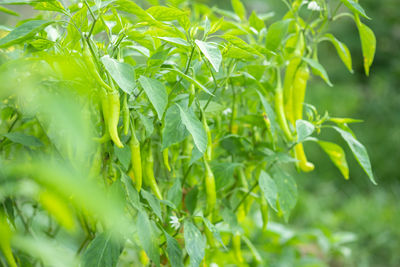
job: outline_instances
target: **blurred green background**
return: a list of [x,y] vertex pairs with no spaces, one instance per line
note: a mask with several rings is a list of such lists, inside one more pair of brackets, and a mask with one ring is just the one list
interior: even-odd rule
[[[354,74],[348,72],[336,54],[334,47],[327,43],[321,44],[319,48],[320,61],[328,72],[335,87],[330,88],[318,78],[314,78],[309,85],[307,102],[314,104],[321,114],[326,110],[334,117],[350,117],[364,120],[363,123],[351,125],[360,141],[367,147],[379,186],[373,186],[352,157],[350,151],[346,150],[350,167],[350,180],[344,180],[325,154],[315,144],[306,144],[306,149],[310,155],[310,160],[318,163],[314,172],[297,176],[300,195],[297,206],[290,220],[290,227],[294,229],[316,229],[322,231],[326,236],[339,232],[352,232],[357,238],[348,246],[351,250],[347,257],[335,257],[331,255],[321,254],[322,260],[330,262],[330,266],[400,266],[400,148],[400,12],[398,0],[359,0],[372,20],[364,22],[375,31],[377,42],[377,49],[374,63],[370,73],[370,77],[366,77],[363,71],[360,42],[355,23],[347,18],[340,20],[332,31],[338,39],[347,44],[352,54]],[[280,0],[243,0],[249,12],[254,9],[259,13],[274,11],[276,19],[285,11],[285,7]],[[197,0],[199,2],[230,9],[230,0]],[[1,15],[0,23],[14,25],[16,20],[9,15]],[[345,146],[340,137],[332,132],[323,133],[326,137]],[[27,14],[32,11],[28,7]],[[283,263],[280,266],[290,266]]]

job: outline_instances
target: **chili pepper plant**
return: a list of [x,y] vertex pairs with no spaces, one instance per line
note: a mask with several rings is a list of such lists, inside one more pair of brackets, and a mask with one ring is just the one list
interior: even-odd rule
[[[328,87],[333,85],[319,58],[323,56],[338,56],[343,63],[343,70],[353,72],[351,55],[347,46],[330,32],[331,27],[345,19],[354,21],[361,43],[364,67],[367,77],[374,57],[376,42],[374,34],[365,23],[369,18],[360,4],[352,0],[313,1],[281,0],[287,9],[284,15],[246,10],[246,1],[232,0],[232,10],[224,10],[197,2],[180,0],[152,1],[140,4],[130,0],[91,1],[27,0],[1,0],[0,7],[3,16],[18,16],[16,4],[33,8],[32,17],[20,16],[15,26],[2,25],[0,29],[0,205],[0,263],[5,266],[272,266],[288,246],[295,250],[294,258],[301,262],[304,256],[296,246],[285,241],[284,227],[290,226],[289,215],[295,207],[299,190],[296,183],[300,172],[311,172],[318,164],[318,158],[311,162],[307,157],[307,146],[319,146],[321,154],[326,153],[338,170],[338,177],[350,178],[344,147],[321,138],[321,132],[335,133],[345,140],[347,155],[353,155],[371,182],[375,182],[366,148],[359,142],[349,125],[360,120],[336,117],[305,102],[307,90],[315,80],[322,79]],[[320,55],[317,48],[321,42],[331,42],[338,55]],[[319,266],[327,266],[319,257]]]

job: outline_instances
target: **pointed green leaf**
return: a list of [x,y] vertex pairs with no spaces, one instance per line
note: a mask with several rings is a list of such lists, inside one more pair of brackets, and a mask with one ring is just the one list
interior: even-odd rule
[[341,42],[337,39],[331,34],[327,33],[329,34],[325,34],[325,36],[334,46],[338,54],[342,61],[350,72],[353,73],[352,64],[352,60],[350,52],[348,48],[345,44]]
[[235,13],[240,19],[244,21],[246,18],[246,10],[243,4],[240,0],[231,0],[231,2],[233,9]]
[[264,198],[268,201],[269,205],[276,211],[278,211],[277,208],[277,203],[278,191],[276,185],[274,181],[269,175],[269,174],[264,171],[261,171],[259,178],[259,186],[263,193]]
[[164,126],[162,130],[162,150],[176,143],[182,142],[189,134],[186,128],[181,119],[180,110],[176,105],[173,105],[167,109],[165,117]]
[[152,194],[143,189],[140,191],[143,198],[146,199],[150,206],[152,210],[161,221],[162,221],[162,219],[161,208],[159,199]]
[[101,59],[106,69],[114,80],[123,91],[128,94],[132,94],[135,86],[135,73],[134,69],[131,65],[121,62],[118,61],[112,58],[111,58],[107,55],[108,56],[103,56]]
[[158,237],[155,232],[149,220],[147,213],[139,210],[136,226],[137,226],[137,233],[139,237],[140,244],[145,251],[148,257],[152,260],[154,264],[158,267],[160,266],[159,241]]
[[372,64],[374,59],[376,48],[376,38],[373,32],[369,27],[362,23],[358,17],[357,15],[356,17],[356,23],[358,28],[361,41],[362,50],[364,63],[364,67],[366,75],[369,76],[369,71],[370,67]]
[[253,11],[250,16],[249,18],[249,22],[250,26],[257,30],[259,33],[264,27],[265,29],[265,24],[263,20],[258,17],[255,11]]
[[355,1],[351,0],[341,0],[345,6],[355,14],[358,14],[368,19],[370,19],[371,18],[367,16],[364,9]]
[[221,52],[218,47],[218,45],[213,43],[200,41],[201,40],[196,40],[195,42],[198,47],[203,54],[213,67],[216,72],[219,72],[219,70],[222,60],[222,56]]
[[205,255],[206,240],[205,238],[197,228],[194,224],[189,221],[185,220],[184,223],[184,233],[185,247],[190,257],[190,266],[193,267],[198,267],[202,261]]
[[28,147],[38,147],[43,146],[43,143],[37,138],[35,136],[27,135],[21,132],[12,132],[2,135],[4,136],[11,141],[15,143],[21,144]]
[[94,266],[103,267],[111,267],[116,266],[119,257],[121,252],[121,247],[119,243],[115,240],[114,240],[112,235],[108,232],[103,232],[95,237],[88,246],[84,253],[82,257],[82,267],[90,267]]
[[169,43],[179,46],[189,47],[190,45],[187,41],[181,38],[175,37],[157,37],[157,38]]
[[328,85],[332,87],[333,86],[324,67],[318,62],[317,61],[310,58],[305,58],[304,56],[303,60],[322,78]]
[[11,15],[15,16],[19,16],[20,15],[16,12],[10,9],[6,8],[2,6],[0,6],[0,12],[1,12]]
[[285,221],[287,222],[289,218],[291,212],[295,206],[297,201],[298,193],[297,189],[297,185],[294,179],[289,175],[278,168],[274,168],[274,172],[273,175],[275,183],[277,187],[278,193],[278,201],[280,210],[283,214]]
[[303,141],[313,133],[315,129],[315,126],[311,123],[307,121],[303,120],[297,120],[296,123],[297,140],[298,143],[300,143]]
[[325,152],[327,153],[331,160],[340,171],[346,180],[347,179],[349,178],[349,171],[344,150],[338,145],[334,143],[319,140],[318,143]]
[[283,20],[274,23],[269,26],[267,31],[266,42],[266,48],[272,51],[276,51],[280,45],[287,33],[289,24],[291,20]]
[[149,99],[156,111],[160,120],[162,119],[164,112],[168,102],[168,96],[166,90],[164,86],[160,81],[150,78],[144,76],[140,76],[139,81]]
[[349,146],[351,150],[357,161],[366,173],[370,179],[373,184],[375,185],[377,184],[374,178],[370,161],[367,150],[366,149],[352,134],[338,127],[333,126],[333,128],[340,133],[342,137],[346,142]]
[[19,26],[13,30],[7,35],[1,39],[0,40],[0,48],[4,48],[8,47],[12,45],[21,43],[33,37],[34,35],[42,30],[49,25],[55,22],[51,21],[43,20],[32,20],[24,23]]
[[183,264],[182,254],[183,256],[182,250],[177,241],[167,233],[164,230],[165,238],[166,236],[167,249],[167,253],[170,263],[172,267],[181,267],[185,266]]
[[180,111],[180,115],[183,123],[192,136],[195,144],[198,150],[202,153],[204,153],[206,149],[208,140],[207,139],[207,135],[202,124],[198,118],[196,116],[191,108],[183,107],[179,106],[181,105],[175,104],[179,107]]

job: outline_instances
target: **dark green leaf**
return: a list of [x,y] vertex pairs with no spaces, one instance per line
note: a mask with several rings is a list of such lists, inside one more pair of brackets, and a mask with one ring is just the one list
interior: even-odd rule
[[272,51],[273,51],[277,50],[286,34],[287,34],[289,24],[291,20],[283,20],[273,23],[268,29],[266,39],[266,48]]
[[196,186],[190,190],[187,194],[184,200],[185,204],[186,207],[188,211],[192,214],[194,213],[197,203],[198,195],[198,187]]
[[370,161],[367,150],[365,148],[350,132],[344,131],[343,129],[336,127],[332,127],[341,134],[342,138],[346,141],[350,148],[357,161],[366,173],[370,179],[372,183],[376,185],[377,184],[374,178]]
[[333,86],[324,67],[318,62],[317,61],[310,58],[307,58],[303,57],[303,60],[322,78],[329,86]]
[[176,207],[180,207],[180,205],[182,201],[182,188],[181,184],[180,179],[175,179],[175,181],[171,188],[168,191],[167,195],[167,199],[173,203]]
[[135,86],[135,74],[134,69],[131,65],[121,62],[118,61],[112,58],[111,58],[107,55],[108,56],[103,56],[101,59],[106,69],[114,80],[123,91],[128,94],[132,94]]
[[213,43],[200,41],[201,40],[196,40],[195,43],[206,58],[211,64],[216,72],[218,72],[222,61],[222,55],[218,47],[218,45]]
[[17,132],[12,132],[3,135],[11,141],[15,143],[18,143],[28,147],[38,147],[43,146],[43,144],[40,140],[33,136],[24,134],[25,133]]
[[161,120],[168,102],[168,96],[166,90],[164,86],[160,81],[150,78],[144,76],[140,76],[139,81],[141,85],[146,93],[150,101],[154,107],[158,115],[158,118]]
[[276,211],[278,211],[277,208],[277,202],[278,192],[277,187],[274,181],[269,175],[269,174],[264,171],[261,171],[259,178],[259,186],[263,193],[264,198],[268,201],[269,205]]
[[205,238],[197,228],[194,224],[189,221],[185,220],[184,223],[184,231],[185,247],[190,257],[190,265],[191,267],[195,267],[199,266],[205,255],[206,240]]
[[7,35],[4,38],[0,39],[0,48],[4,48],[8,47],[12,45],[21,43],[33,37],[34,35],[42,30],[49,25],[55,22],[51,21],[43,20],[32,20],[26,22],[22,24],[18,27],[13,30]]
[[179,106],[173,105],[167,109],[165,118],[164,122],[164,126],[162,130],[162,150],[176,143],[183,141],[189,134],[185,126],[182,121]]
[[141,192],[142,197],[147,200],[152,210],[160,220],[161,221],[162,221],[162,217],[161,210],[160,201],[152,194],[142,189]]
[[119,243],[115,240],[114,240],[112,235],[108,232],[103,232],[95,237],[88,246],[84,253],[82,257],[82,267],[91,267],[95,266],[102,267],[111,267],[116,266],[119,257],[121,252],[121,247]]
[[207,135],[202,124],[199,120],[194,113],[191,108],[183,107],[179,106],[181,105],[175,104],[179,107],[180,111],[180,115],[183,123],[192,136],[195,144],[198,149],[201,153],[204,153],[206,149],[208,140],[207,139]]
[[160,266],[159,241],[157,236],[149,220],[147,213],[143,212],[144,211],[139,211],[136,226],[137,224],[137,231],[139,238],[140,243],[142,247],[145,251],[148,257],[152,260],[154,264],[158,267]]
[[177,241],[167,233],[164,230],[165,238],[166,236],[167,248],[167,253],[170,263],[172,267],[183,267],[182,252],[182,250]]

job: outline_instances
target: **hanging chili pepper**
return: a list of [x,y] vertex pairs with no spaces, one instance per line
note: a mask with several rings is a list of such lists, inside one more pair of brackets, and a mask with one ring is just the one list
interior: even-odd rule
[[232,237],[232,243],[234,254],[236,259],[239,263],[243,263],[244,261],[242,254],[241,247],[241,237],[239,232],[236,232]]
[[111,92],[104,92],[102,99],[102,106],[103,114],[107,129],[112,141],[114,142],[116,146],[122,148],[123,145],[119,138],[118,131],[118,126],[120,111],[120,104],[119,95],[118,91],[114,90]]
[[151,146],[149,142],[146,156],[145,169],[145,182],[152,190],[154,194],[157,198],[161,200],[163,199],[162,195],[155,178],[154,173],[154,161]]
[[206,170],[205,185],[206,193],[207,209],[206,214],[211,214],[213,211],[215,207],[216,203],[216,196],[215,179],[212,171],[210,167],[206,158],[204,156],[203,160],[205,165]]
[[[294,81],[293,102],[293,110],[294,122],[297,120],[302,119],[303,115],[303,104],[305,96],[306,88],[309,77],[309,70],[306,64],[302,64],[298,69],[296,73]],[[304,152],[303,144],[300,143],[296,145],[294,149],[295,151],[295,155],[298,161],[297,165],[302,171],[307,172],[314,170],[314,165],[310,162],[308,162],[306,156]]]
[[171,168],[169,162],[169,156],[168,154],[169,150],[170,149],[166,148],[162,151],[163,157],[163,161],[164,165],[169,172],[171,171]]
[[128,96],[128,94],[124,93],[123,100],[122,108],[123,124],[123,131],[124,135],[128,135],[130,123],[130,113],[128,105],[128,100],[127,102]]
[[275,106],[275,111],[277,116],[277,120],[285,136],[288,141],[293,141],[292,133],[291,132],[287,122],[284,109],[283,92],[281,84],[280,72],[278,68],[276,71],[277,79],[277,85],[275,93],[275,100],[274,98]]
[[131,162],[132,166],[131,168],[133,176],[136,190],[140,192],[142,185],[142,167],[141,156],[140,143],[137,138],[135,132],[134,126],[132,121],[130,125],[131,127],[131,138],[129,143],[131,151]]

